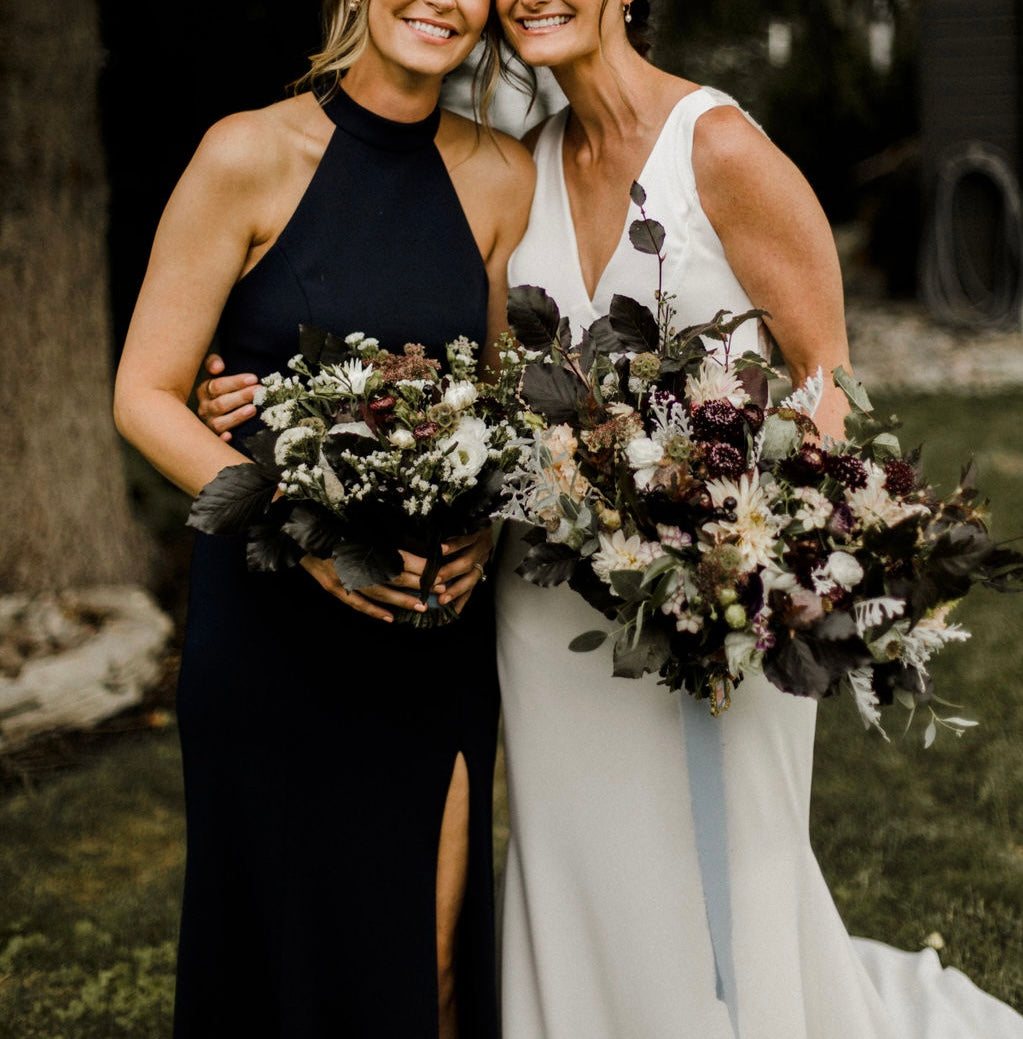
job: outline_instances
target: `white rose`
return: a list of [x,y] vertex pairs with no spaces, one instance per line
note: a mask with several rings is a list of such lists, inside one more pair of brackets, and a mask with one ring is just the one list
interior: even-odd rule
[[827,564],[827,573],[833,581],[846,590],[852,590],[863,578],[864,572],[861,566],[854,556],[844,552],[836,551],[829,556]]
[[626,447],[626,454],[630,465],[636,470],[658,465],[663,457],[663,446],[648,438],[640,437],[629,441]]
[[452,434],[437,440],[437,448],[446,455],[451,466],[453,478],[465,480],[476,476],[488,459],[488,431],[485,423],[479,418],[463,416]]
[[466,381],[454,382],[448,387],[443,396],[443,402],[460,411],[472,404],[477,398],[478,394],[476,388],[471,382]]
[[403,427],[398,427],[390,433],[388,439],[392,446],[401,449],[408,449],[413,447],[415,443],[415,438],[411,431]]

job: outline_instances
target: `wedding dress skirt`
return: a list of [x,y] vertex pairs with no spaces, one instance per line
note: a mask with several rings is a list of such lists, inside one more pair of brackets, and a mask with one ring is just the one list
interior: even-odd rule
[[574,635],[611,624],[567,588],[537,588],[512,572],[523,550],[514,527],[505,527],[497,592],[498,639],[511,836],[503,882],[501,973],[503,1039],[1023,1039],[1023,1017],[977,988],[963,973],[942,967],[933,949],[912,954],[847,934],[811,849],[808,826],[816,703],[778,691],[763,679],[742,684],[724,715],[711,717],[706,703],[658,684],[655,675],[639,680],[611,678],[610,650],[575,654],[566,647]]

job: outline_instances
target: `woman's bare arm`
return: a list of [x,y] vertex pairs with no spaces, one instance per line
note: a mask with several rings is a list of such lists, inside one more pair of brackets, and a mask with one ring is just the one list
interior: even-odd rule
[[793,385],[798,386],[822,367],[826,390],[814,420],[822,432],[841,438],[848,402],[831,377],[836,367],[850,368],[841,271],[830,225],[812,189],[795,165],[737,110],[729,106],[710,110],[697,121],[694,142],[693,165],[702,206],[721,240],[730,265],[753,304],[769,313],[766,323],[783,356]]

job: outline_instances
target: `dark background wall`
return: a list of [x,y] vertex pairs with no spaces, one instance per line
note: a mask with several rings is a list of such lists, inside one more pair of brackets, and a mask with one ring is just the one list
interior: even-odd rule
[[320,43],[320,0],[178,0],[171,4],[140,3],[135,0],[101,0],[101,33],[108,54],[100,86],[111,193],[110,252],[114,337],[119,349],[144,272],[150,245],[163,205],[206,128],[229,112],[263,106],[286,96],[288,84],[308,69],[307,57]]

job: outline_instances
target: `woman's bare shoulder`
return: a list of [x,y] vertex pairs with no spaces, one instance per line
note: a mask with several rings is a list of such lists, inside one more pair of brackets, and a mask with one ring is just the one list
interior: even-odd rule
[[700,115],[695,124],[693,142],[693,155],[694,167],[698,162],[710,172],[727,172],[729,167],[737,163],[741,164],[768,155],[782,154],[756,123],[734,104],[718,104]]
[[234,112],[219,119],[206,130],[191,162],[202,171],[221,180],[251,189],[263,184],[279,183],[283,174],[307,148],[317,149],[316,139],[324,129],[317,115],[324,119],[316,101],[303,94],[282,100],[262,108]]
[[531,194],[535,172],[530,152],[523,143],[510,134],[493,128],[485,129],[461,115],[444,111],[444,132],[450,143],[450,153],[454,159],[453,165],[471,164],[473,176],[481,182],[490,184],[495,191],[507,193],[520,190]]

